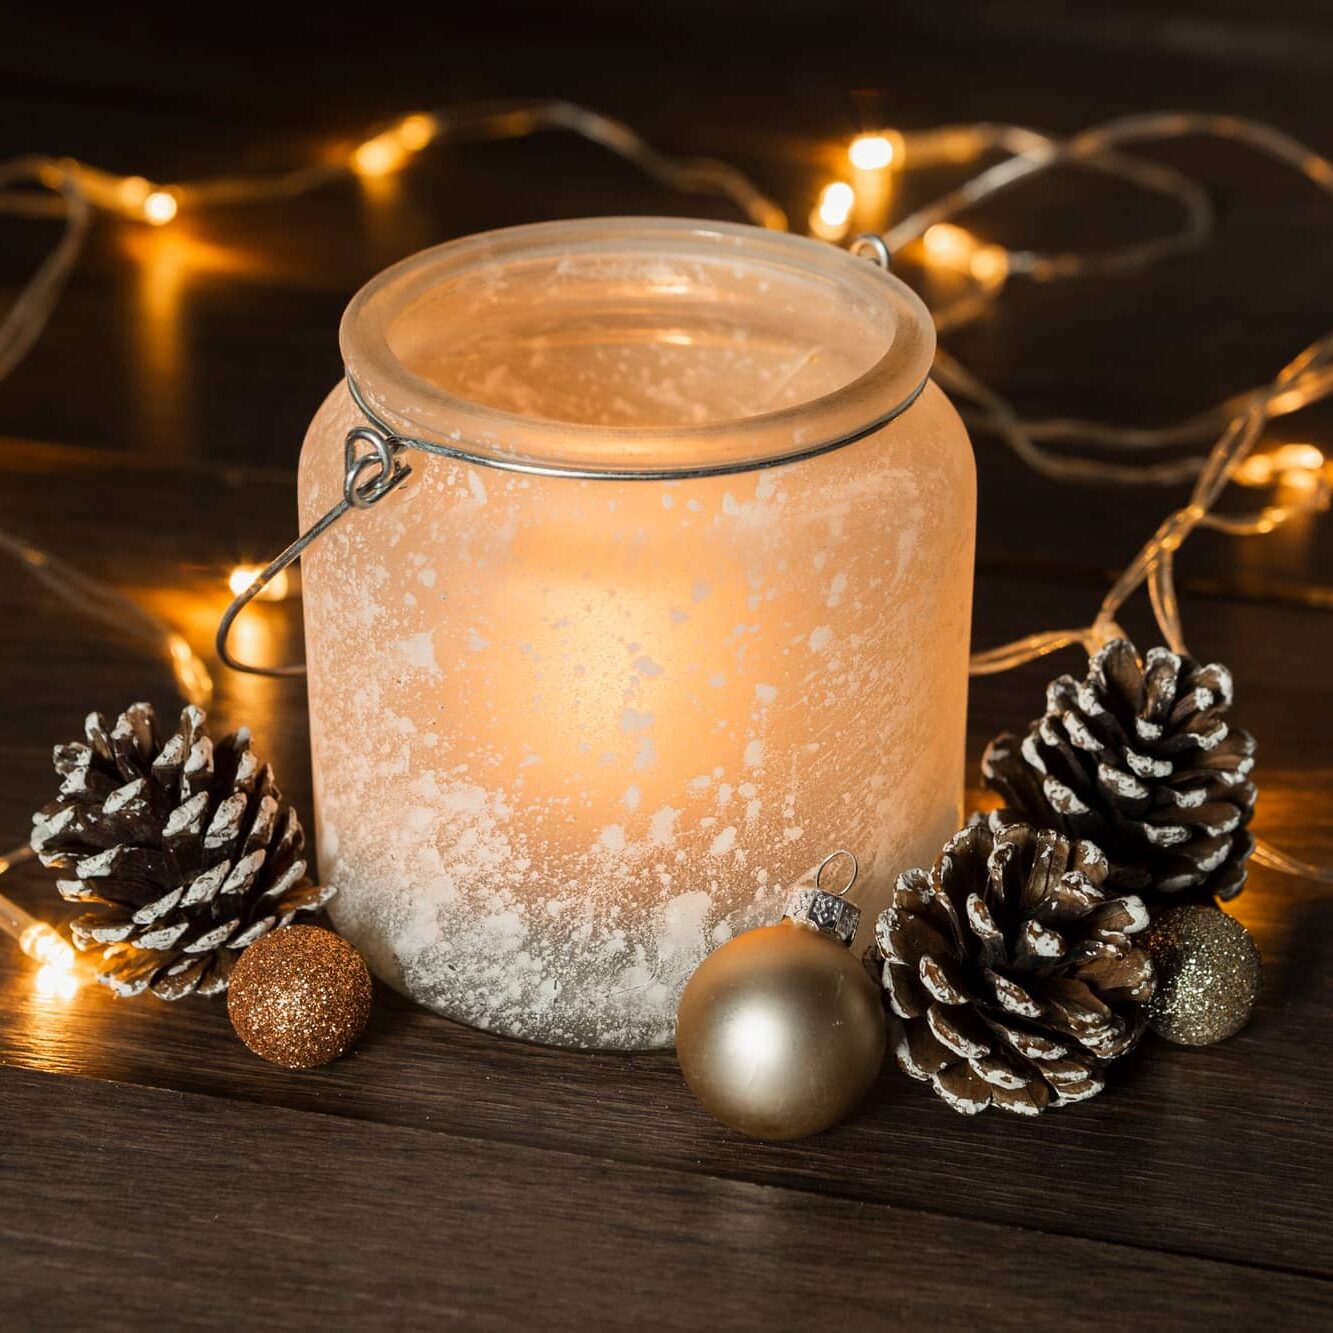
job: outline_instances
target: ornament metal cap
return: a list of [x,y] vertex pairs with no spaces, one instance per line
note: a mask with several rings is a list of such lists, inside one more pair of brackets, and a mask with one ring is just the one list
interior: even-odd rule
[[[845,898],[859,875],[859,864],[854,854],[847,849],[839,849],[824,859],[816,873],[814,886],[795,889],[784,908],[784,918],[829,934],[848,947],[853,944],[862,911]],[[830,864],[841,857],[849,858],[852,872],[845,885],[835,893],[821,888],[821,880]]]

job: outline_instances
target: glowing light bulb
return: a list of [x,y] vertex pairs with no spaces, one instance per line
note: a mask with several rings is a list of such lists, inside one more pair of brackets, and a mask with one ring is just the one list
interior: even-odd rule
[[175,196],[169,190],[153,190],[143,199],[142,206],[143,217],[152,225],[159,226],[167,224],[177,216],[179,204]]
[[959,269],[969,269],[978,247],[976,239],[962,227],[949,223],[936,223],[926,230],[922,242],[928,262],[938,266]]
[[825,240],[838,240],[846,233],[856,198],[855,193],[850,185],[842,181],[835,181],[826,185],[821,192],[817,203],[810,217],[810,229],[813,234]]
[[397,138],[402,147],[410,151],[419,151],[430,144],[438,132],[438,120],[433,116],[418,113],[405,117],[397,128]]
[[1302,443],[1291,443],[1280,446],[1271,455],[1273,469],[1280,473],[1296,470],[1311,472],[1317,472],[1324,466],[1325,458],[1321,450],[1312,444]]
[[1252,487],[1262,487],[1271,483],[1275,472],[1272,454],[1259,453],[1248,456],[1233,475],[1239,484]]
[[403,165],[410,154],[396,133],[386,132],[366,141],[357,147],[352,156],[352,165],[359,174],[372,177],[389,174]]
[[146,201],[153,192],[151,184],[147,179],[141,176],[130,176],[120,181],[116,188],[116,197],[126,212],[135,215],[144,215]]
[[[284,600],[290,593],[290,583],[288,571],[284,570],[278,572],[256,596],[256,600],[275,601]],[[237,566],[231,572],[228,578],[228,585],[233,595],[238,596],[246,591],[262,571],[262,567],[254,566]]]
[[39,997],[45,999],[53,999],[67,1002],[73,999],[80,987],[80,980],[73,970],[48,964],[39,968],[34,977],[34,989]]
[[827,225],[834,226],[847,222],[856,198],[852,187],[845,182],[835,181],[826,186],[821,194],[818,206],[820,219]]
[[977,246],[970,258],[969,267],[973,277],[979,282],[985,285],[1001,284],[1008,275],[1009,266],[1008,254],[1003,247],[991,244]]
[[893,138],[884,134],[865,134],[854,139],[849,147],[848,154],[851,164],[857,169],[866,171],[881,170],[891,165],[898,155],[898,148]]
[[1326,465],[1325,455],[1318,447],[1307,443],[1291,443],[1282,445],[1270,452],[1253,454],[1242,463],[1234,475],[1238,484],[1254,487],[1268,486],[1276,479],[1286,486],[1305,491],[1314,490],[1319,484],[1319,474]]
[[51,927],[42,922],[34,921],[23,932],[19,939],[20,948],[29,957],[46,967],[67,971],[73,968],[75,960],[74,948]]
[[1320,478],[1317,471],[1304,468],[1289,468],[1279,472],[1279,481],[1283,491],[1294,494],[1311,495],[1320,488]]

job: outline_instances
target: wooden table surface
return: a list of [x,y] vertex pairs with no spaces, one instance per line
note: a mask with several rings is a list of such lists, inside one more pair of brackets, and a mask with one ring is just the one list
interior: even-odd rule
[[[370,1030],[351,1057],[312,1072],[263,1065],[235,1040],[221,1002],[120,1001],[94,987],[67,1003],[41,999],[18,952],[0,946],[0,1324],[7,1328],[272,1327],[1313,1327],[1332,1323],[1333,890],[1257,870],[1236,908],[1265,955],[1265,985],[1253,1022],[1231,1042],[1196,1052],[1148,1038],[1096,1100],[1029,1121],[993,1112],[968,1120],[887,1067],[865,1108],[842,1126],[795,1145],[752,1143],[712,1122],[691,1099],[670,1054],[574,1054],[513,1043],[445,1022],[379,988]],[[150,229],[102,221],[46,336],[0,392],[0,527],[115,582],[208,649],[230,565],[274,552],[294,531],[294,468],[304,423],[337,374],[336,320],[349,294],[384,264],[424,245],[490,226],[580,213],[721,211],[659,191],[587,145],[552,139],[443,150],[377,189],[334,188],[313,199]],[[1068,130],[1118,112],[1184,104],[1261,115],[1333,152],[1326,63],[1199,50],[1127,52],[933,34],[864,50],[845,33],[793,75],[789,51],[729,71],[717,50],[695,84],[676,48],[578,48],[569,36],[523,40],[502,62],[483,41],[459,44],[445,82],[398,50],[400,76],[335,94],[348,52],[324,39],[313,69],[292,60],[277,91],[262,50],[241,80],[226,35],[183,75],[159,36],[150,77],[113,64],[86,33],[62,36],[61,55],[0,53],[0,156],[44,148],[167,179],[308,155],[378,114],[447,95],[567,93],[631,118],[667,148],[733,156],[801,217],[858,116],[848,88],[870,86],[898,125],[982,117]],[[1014,292],[950,348],[1029,409],[1161,422],[1263,379],[1333,322],[1333,202],[1241,151],[1181,144],[1161,155],[1205,174],[1223,215],[1216,248],[1131,281]],[[1302,857],[1333,862],[1333,523],[1239,544],[1199,537],[1179,571],[1194,652],[1235,669],[1238,719],[1260,738],[1258,831]],[[982,437],[976,646],[1049,625],[1086,623],[1109,580],[1180,493],[1062,488],[1034,477]],[[76,735],[88,709],[178,703],[162,663],[74,612],[10,564],[0,565],[0,844],[15,845],[53,789],[50,746]],[[990,235],[1079,244],[1161,224],[1166,214],[1097,182],[1016,197],[985,219]],[[216,730],[247,722],[308,821],[310,789],[303,686],[217,672]],[[1078,669],[1073,656],[974,684],[969,723],[970,772],[988,736],[1033,717],[1052,669]],[[299,601],[260,608],[248,646],[275,657],[299,650]],[[50,233],[5,222],[0,281],[12,288]],[[47,877],[30,867],[5,877],[4,891],[51,917],[58,913]],[[1321,410],[1275,427],[1273,438],[1333,443],[1333,414]],[[1150,623],[1138,607],[1126,622],[1147,647]]]

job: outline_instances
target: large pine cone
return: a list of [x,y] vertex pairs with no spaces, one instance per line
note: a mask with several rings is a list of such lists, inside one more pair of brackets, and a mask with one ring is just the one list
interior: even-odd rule
[[1205,665],[1162,648],[1153,648],[1142,665],[1132,644],[1122,639],[1109,642],[1092,658],[1085,681],[1062,675],[1048,685],[1047,710],[1020,744],[1013,735],[1001,735],[988,747],[982,763],[983,779],[1005,802],[1006,816],[1096,842],[1109,859],[1111,886],[1136,892],[1230,899],[1241,891],[1254,841],[1248,829],[1257,793],[1250,779],[1256,744],[1248,732],[1229,727],[1224,716],[1234,697],[1230,672],[1220,664]]
[[894,1045],[899,1067],[911,1077],[931,1082],[936,1092],[960,1113],[975,1114],[990,1106],[1033,1116],[1049,1106],[1084,1100],[1102,1091],[1106,1063],[1130,1049],[1142,1034],[1145,1018],[1142,1007],[1152,996],[1156,978],[1150,957],[1129,938],[1148,924],[1148,914],[1140,898],[1109,896],[1102,887],[1108,867],[1096,846],[1021,824],[1002,826],[977,820],[951,838],[930,872],[910,869],[899,877],[886,910],[879,916],[870,958],[879,969],[891,1009],[901,1022]]
[[104,948],[98,978],[122,995],[135,995],[149,988],[162,999],[225,992],[236,957],[255,939],[328,901],[334,891],[309,882],[300,820],[276,787],[271,768],[253,755],[248,730],[241,729],[214,745],[206,733],[204,712],[192,705],[181,712],[179,728],[163,738],[151,705],[135,704],[110,727],[103,715],[91,713],[85,721],[86,741],[55,747],[55,769],[64,779],[58,799],[34,815],[31,845],[45,865],[75,872],[57,885],[64,898],[102,907],[70,923],[78,949]]

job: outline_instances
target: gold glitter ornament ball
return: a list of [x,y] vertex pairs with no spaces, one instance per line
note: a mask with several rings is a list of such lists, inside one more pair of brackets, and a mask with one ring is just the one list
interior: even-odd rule
[[1248,1021],[1259,991],[1261,975],[1260,953],[1250,933],[1239,921],[1214,907],[1189,905],[1170,909],[1155,918],[1142,939],[1154,959],[1157,975],[1156,991],[1148,1009],[1149,1026],[1160,1036],[1179,1045],[1207,1046],[1236,1034]]
[[328,1063],[344,1053],[361,1036],[370,1015],[372,988],[369,972],[357,950],[330,930],[295,924],[266,935],[244,950],[232,973],[228,993],[228,1011],[235,1031],[249,1049],[269,1062],[290,1068],[310,1068]]

